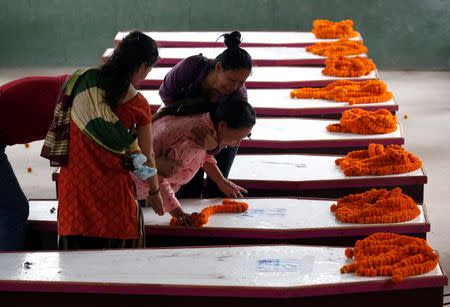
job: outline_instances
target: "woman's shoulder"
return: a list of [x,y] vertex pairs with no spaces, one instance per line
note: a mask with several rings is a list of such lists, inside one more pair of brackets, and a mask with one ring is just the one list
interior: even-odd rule
[[100,69],[96,68],[83,68],[85,69],[80,69],[72,73],[70,77],[71,79],[76,80],[77,87],[83,89],[87,88],[98,87],[102,88],[102,86],[104,82],[104,76]]
[[114,111],[119,118],[127,125],[130,123],[135,123],[141,126],[148,124],[151,120],[151,110],[149,105],[146,99],[143,95],[138,92],[134,97],[124,103],[120,104]]
[[84,68],[76,70],[72,75],[78,74],[84,76],[85,78],[89,78],[92,77],[99,78],[103,76],[102,72],[99,68],[95,67],[91,67],[87,68]]
[[123,105],[133,106],[135,108],[141,108],[147,110],[145,109],[150,108],[149,104],[147,100],[140,92],[136,92],[132,97],[123,103]]
[[210,61],[209,59],[201,55],[195,55],[188,57],[183,60],[177,64],[174,68],[174,69],[178,70],[182,70],[188,72],[199,71],[203,69],[205,67],[209,65]]
[[194,64],[198,65],[204,63],[208,63],[210,60],[202,55],[203,54],[199,54],[197,55],[193,55],[186,58],[181,62],[184,62],[186,64]]
[[136,100],[138,104],[146,105],[146,106],[150,107],[147,99],[143,96],[141,92],[137,91],[135,96],[132,99]]

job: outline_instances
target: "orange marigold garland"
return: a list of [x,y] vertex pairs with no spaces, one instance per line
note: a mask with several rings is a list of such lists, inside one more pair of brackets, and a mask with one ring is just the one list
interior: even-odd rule
[[344,38],[355,37],[359,34],[353,30],[353,21],[348,19],[337,22],[333,22],[328,20],[320,19],[316,19],[318,20],[314,20],[313,25],[312,33],[314,33],[317,38],[329,39],[338,38]]
[[355,273],[360,276],[392,276],[392,280],[396,283],[403,281],[403,279],[410,276],[424,274],[434,269],[437,265],[439,256],[432,249],[423,239],[402,235],[390,233],[375,233],[362,240],[357,241],[354,248],[347,248],[344,255],[348,258],[354,258],[355,262],[343,266],[340,270],[341,273]]
[[360,41],[353,41],[345,38],[339,40],[335,42],[324,42],[316,43],[313,45],[306,47],[306,51],[310,52],[317,55],[322,56],[328,57],[333,56],[345,56],[363,54],[368,52],[368,48]]
[[[241,213],[247,211],[248,208],[248,204],[244,202],[240,202],[229,199],[224,199],[221,205],[213,205],[208,207],[204,209],[199,213],[194,213],[191,215],[193,220],[193,224],[192,226],[196,227],[200,227],[207,223],[210,216],[217,213]],[[172,217],[171,221],[169,225],[176,226],[182,225],[178,218]]]
[[375,103],[389,101],[393,97],[392,93],[387,91],[387,86],[382,80],[369,80],[360,82],[347,80],[338,80],[322,88],[304,88],[292,90],[290,94],[290,98],[307,99],[322,99],[333,100],[339,102],[347,102],[351,105],[369,103]]
[[336,124],[331,124],[326,127],[327,131],[332,132],[352,133],[359,134],[387,134],[396,131],[397,127],[397,118],[389,111],[385,109],[370,112],[357,108],[344,111],[340,120],[340,123]]
[[402,193],[401,188],[395,188],[390,191],[383,189],[372,189],[366,192],[358,194],[351,194],[338,199],[336,204],[334,204],[329,208],[334,212],[337,219],[343,222],[348,223],[370,224],[377,223],[396,223],[408,221],[414,219],[420,214],[420,210],[412,198]]
[[339,166],[346,176],[384,175],[406,173],[416,170],[421,167],[422,163],[420,159],[412,154],[406,151],[400,145],[389,145],[385,148],[382,144],[369,144],[368,149],[349,152],[346,157],[336,159],[335,163]]
[[358,56],[354,57],[332,56],[325,61],[325,68],[321,71],[324,75],[340,77],[359,77],[370,74],[376,67],[372,60],[366,57],[362,57]]

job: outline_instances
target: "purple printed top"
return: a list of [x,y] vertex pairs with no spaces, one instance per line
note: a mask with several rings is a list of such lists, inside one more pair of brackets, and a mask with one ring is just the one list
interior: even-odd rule
[[[213,69],[214,61],[201,55],[196,55],[187,58],[177,64],[167,73],[159,90],[159,95],[166,106],[168,106],[174,102],[186,98],[193,98],[202,96],[201,83],[209,71]],[[247,91],[244,84],[239,90],[228,95],[223,95],[219,97],[219,101],[227,98],[233,95],[241,95],[242,98],[247,101]]]

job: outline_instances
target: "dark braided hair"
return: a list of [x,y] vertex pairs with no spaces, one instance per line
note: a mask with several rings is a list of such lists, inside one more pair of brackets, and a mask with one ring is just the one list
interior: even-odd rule
[[215,58],[214,65],[219,62],[220,62],[224,70],[230,70],[247,69],[251,71],[252,67],[252,59],[249,53],[245,50],[240,47],[241,39],[241,35],[239,31],[234,31],[234,32],[223,34],[225,44],[227,48],[220,54]]
[[140,66],[144,63],[148,66],[153,66],[159,57],[157,45],[155,41],[150,37],[139,31],[131,31],[115,49],[112,55],[105,64],[101,65],[99,69],[103,73],[104,79],[104,83],[102,87],[106,93],[105,99],[111,107],[116,107],[127,92],[133,75],[137,72]]

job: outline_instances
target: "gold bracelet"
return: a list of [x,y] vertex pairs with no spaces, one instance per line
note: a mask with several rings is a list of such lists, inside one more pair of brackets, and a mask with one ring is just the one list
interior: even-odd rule
[[149,191],[149,196],[151,196],[155,195],[160,192],[160,187],[158,187],[158,189],[156,191],[152,192]]

